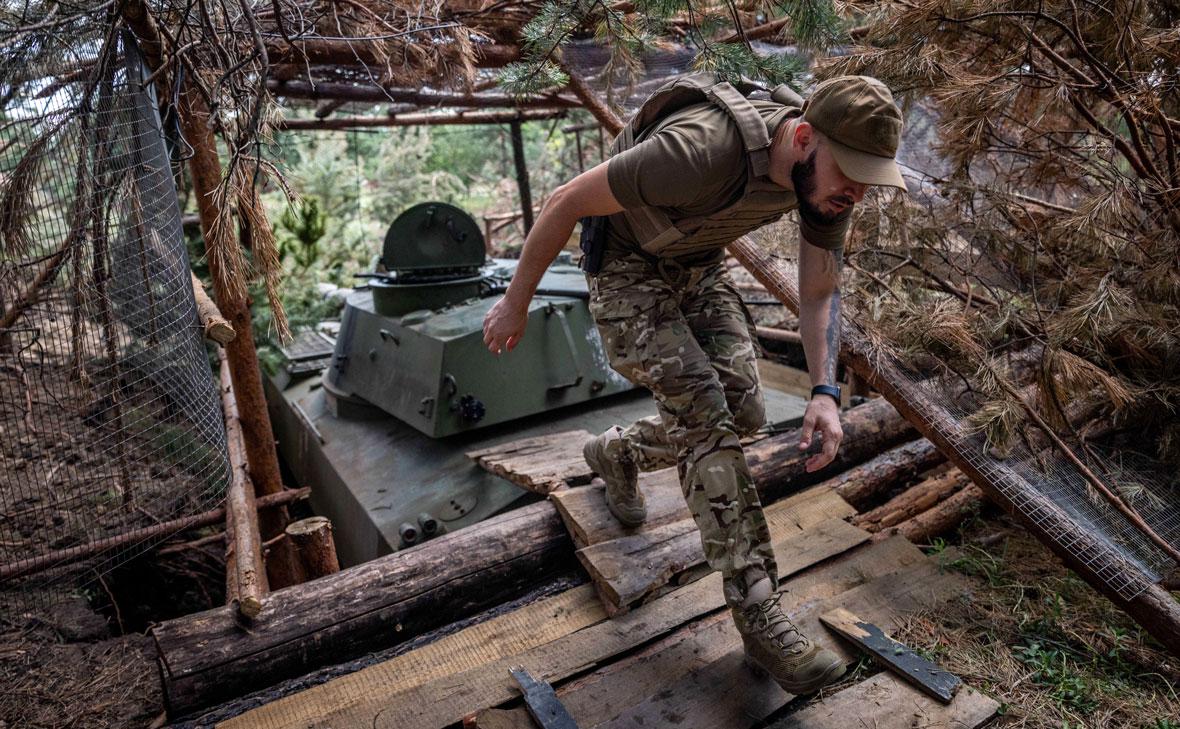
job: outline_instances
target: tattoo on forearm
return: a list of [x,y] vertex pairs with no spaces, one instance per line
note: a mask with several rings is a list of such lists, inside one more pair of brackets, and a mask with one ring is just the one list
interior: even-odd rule
[[842,250],[838,249],[830,251],[830,257],[825,257],[825,270],[833,277],[835,284],[829,302],[828,321],[825,330],[825,338],[826,350],[823,360],[823,371],[826,384],[835,384],[836,380],[840,341],[841,315],[840,316],[841,303],[840,282],[842,270]]

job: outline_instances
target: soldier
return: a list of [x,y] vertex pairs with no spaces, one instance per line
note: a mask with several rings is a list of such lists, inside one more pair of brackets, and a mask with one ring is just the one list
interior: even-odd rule
[[583,218],[583,265],[590,275],[590,305],[613,369],[653,392],[659,415],[594,437],[583,449],[588,465],[605,480],[606,505],[621,523],[635,527],[647,517],[643,496],[637,486],[637,472],[677,465],[683,493],[698,525],[707,562],[723,575],[724,593],[750,660],[792,694],[810,693],[844,673],[843,661],[802,634],[780,608],[775,560],[761,506],[738,439],[762,427],[764,416],[750,318],[722,262],[726,244],[797,207],[800,221],[800,328],[813,390],[804,418],[800,448],[808,450],[816,433],[822,434],[822,450],[806,462],[807,471],[819,470],[833,461],[842,437],[836,376],[839,342],[842,248],[852,209],[870,185],[905,186],[895,160],[903,120],[888,88],[875,78],[844,76],[820,83],[806,102],[782,85],[765,100],[750,98],[732,85],[699,75],[678,79],[653,94],[615,141],[611,158],[558,188],[547,202],[527,239],[509,290],[484,319],[484,339],[491,353],[511,350],[524,334],[528,303],[544,271]]

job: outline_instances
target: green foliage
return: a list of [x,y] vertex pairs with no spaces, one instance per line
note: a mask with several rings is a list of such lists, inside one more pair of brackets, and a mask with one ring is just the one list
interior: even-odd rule
[[1038,642],[1032,641],[1012,648],[1017,659],[1034,670],[1031,678],[1034,682],[1048,688],[1052,697],[1064,706],[1081,713],[1089,713],[1098,707],[1100,703],[1097,697],[1098,691],[1087,674],[1079,671],[1065,651],[1058,648],[1045,646]]
[[[690,0],[640,0],[633,14],[622,13],[603,2],[559,2],[552,0],[544,4],[522,31],[523,61],[505,67],[500,74],[500,85],[512,94],[526,94],[564,85],[568,78],[558,63],[561,46],[569,40],[590,35],[611,51],[607,75],[623,69],[633,81],[643,72],[643,55],[658,44],[671,38],[697,48],[696,70],[711,71],[731,80],[744,76],[772,83],[791,82],[807,68],[803,60],[793,55],[759,53],[735,36],[735,9],[728,3],[694,2]],[[780,0],[770,5],[788,18],[787,28],[797,47],[811,51],[822,51],[844,42],[844,24],[831,0]]]
[[280,253],[285,261],[289,259],[293,260],[298,269],[305,270],[315,262],[319,254],[319,242],[326,231],[326,217],[320,208],[318,197],[308,196],[299,201],[298,208],[287,207],[279,218],[276,232]]

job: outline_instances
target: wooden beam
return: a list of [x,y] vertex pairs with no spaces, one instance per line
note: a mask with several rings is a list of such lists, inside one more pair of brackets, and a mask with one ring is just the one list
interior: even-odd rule
[[276,124],[276,129],[292,131],[335,130],[361,128],[382,128],[414,126],[501,124],[555,119],[562,118],[568,113],[566,109],[551,109],[539,108],[514,111],[461,111],[454,113],[409,113],[380,117],[339,117],[327,119],[285,119]]
[[[966,438],[962,425],[918,388],[906,382],[887,379],[875,366],[870,347],[854,323],[846,322],[840,359],[887,399],[924,435],[979,486],[990,500],[1003,507],[1092,586],[1126,612],[1173,653],[1180,656],[1180,602],[1158,585],[1150,583],[1137,567],[1119,555],[1096,535],[1081,527],[1058,505],[1031,485],[1023,476],[1001,462],[990,463],[986,470],[969,459],[956,444]],[[797,314],[799,301],[795,278],[787,275],[780,262],[762,250],[747,236],[728,246],[730,251],[772,294]],[[1131,582],[1140,581],[1134,597],[1126,598],[1099,575],[1113,572],[1125,575]]]
[[239,416],[225,353],[220,352],[220,387],[231,477],[226,496],[227,512],[226,526],[227,538],[227,603],[236,606],[243,616],[254,619],[261,611],[263,598],[268,592],[266,573],[263,563],[254,490],[249,477]]
[[272,94],[289,98],[324,99],[380,103],[411,103],[425,107],[450,106],[454,107],[534,109],[539,108],[576,108],[581,105],[577,100],[558,95],[515,97],[503,94],[466,93],[385,87],[370,84],[364,85],[335,81],[321,81],[311,82],[299,79],[283,80],[271,78],[266,84]]

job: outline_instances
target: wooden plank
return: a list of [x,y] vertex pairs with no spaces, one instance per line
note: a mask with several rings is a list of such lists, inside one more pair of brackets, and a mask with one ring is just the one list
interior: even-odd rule
[[[764,720],[793,698],[766,676],[758,676],[743,665],[744,651],[735,628],[721,635],[728,649],[721,658],[688,673],[674,683],[666,683],[644,700],[610,720],[592,725],[600,729],[621,729],[639,726],[661,726],[674,723],[680,729],[746,729]],[[879,578],[822,602],[808,602],[789,612],[800,630],[825,644],[851,662],[856,656],[845,647],[825,638],[818,616],[836,605],[851,605],[861,614],[872,614],[875,621],[888,625],[903,612],[928,607],[951,598],[966,588],[966,580],[959,575],[940,573],[936,564],[928,560],[901,573]],[[581,726],[588,726],[583,719],[575,715]]]
[[[459,721],[472,712],[510,700],[519,693],[507,670],[519,665],[541,680],[557,681],[674,629],[705,613],[719,609],[724,605],[720,574],[713,574],[618,618],[597,623],[562,638],[515,655],[498,658],[473,668],[433,679],[411,688],[388,691],[378,686],[363,700],[339,710],[317,714],[315,720],[338,729],[345,727],[414,727],[418,729],[440,728]],[[863,580],[863,567],[849,578]],[[306,726],[295,721],[274,726]]]
[[[680,521],[656,526],[645,524],[620,537],[592,544],[577,551],[577,556],[593,579],[609,615],[614,616],[623,613],[634,603],[662,588],[674,576],[705,561],[700,535],[694,520],[687,518]],[[859,542],[860,530],[850,527],[839,520],[855,512],[830,488],[821,485],[792,496],[765,509],[765,513],[773,542],[821,524],[828,525],[818,534],[820,540],[806,550],[806,559],[813,559],[815,552],[830,548],[829,557]],[[581,504],[577,513],[582,515],[606,513],[608,518],[617,523],[600,501],[597,505]]]
[[406,691],[435,679],[485,664],[498,658],[518,654],[604,620],[606,616],[592,586],[583,585],[444,637],[426,646],[267,704],[218,725],[227,729],[262,729],[301,725],[323,715],[341,711],[376,694]]
[[[636,535],[579,550],[578,557],[591,575],[602,594],[610,601],[605,607],[608,614],[615,615],[626,611],[630,605],[665,584],[674,574],[705,561],[699,533],[692,520],[664,526],[644,535],[645,540]],[[827,520],[805,531],[790,522],[777,521],[772,528],[772,540],[785,540],[782,549],[785,559],[779,561],[779,572],[786,575],[840,553],[867,540],[870,535],[838,518]],[[668,537],[663,541],[656,541],[662,534]]]
[[932,662],[916,654],[913,650],[891,638],[879,627],[841,607],[820,616],[820,621],[870,655],[875,661],[924,692],[943,703],[950,703],[962,684],[958,677],[940,668]]
[[768,729],[848,729],[852,727],[868,726],[877,729],[973,729],[984,724],[997,712],[1000,703],[966,685],[949,705],[943,705],[928,698],[887,672],[882,672],[826,698],[821,702],[805,707],[771,725]]
[[547,494],[563,486],[589,483],[591,471],[585,462],[582,450],[585,443],[594,436],[584,430],[572,430],[514,441],[466,453],[482,468],[528,490],[543,494]]
[[[720,610],[690,624],[619,661],[606,665],[594,672],[557,688],[558,695],[581,726],[590,726],[608,721],[689,673],[720,659],[741,643],[735,632],[729,610]],[[818,604],[874,579],[899,574],[930,561],[918,549],[904,539],[896,538],[870,546],[853,550],[814,569],[803,572],[784,581],[783,607],[789,612],[795,612],[810,604]],[[488,709],[479,713],[475,725],[491,727],[531,727],[524,709]],[[777,551],[780,559],[785,557],[788,545],[782,544]]]
[[690,519],[691,515],[681,491],[676,469],[671,468],[639,475],[638,485],[645,497],[648,515],[644,524],[637,528],[624,527],[606,508],[604,497],[604,486],[599,480],[588,486],[553,492],[550,496],[567,527],[576,546],[581,548],[685,519]]

